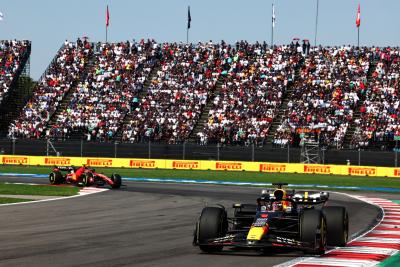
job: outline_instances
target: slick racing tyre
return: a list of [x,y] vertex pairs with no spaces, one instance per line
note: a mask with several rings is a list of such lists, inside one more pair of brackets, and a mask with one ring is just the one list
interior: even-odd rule
[[114,189],[120,188],[122,183],[122,179],[120,175],[118,174],[112,174],[111,176],[111,180],[112,180],[114,184],[112,186],[113,190]]
[[208,245],[207,243],[209,239],[221,237],[225,235],[227,231],[228,226],[227,217],[226,211],[222,208],[218,207],[205,207],[202,212],[198,222],[197,229],[197,238],[201,251],[209,253],[222,251],[223,247],[222,245]]
[[322,208],[322,210],[326,218],[327,228],[327,246],[338,246],[342,247],[345,246],[348,240],[348,223],[349,225],[348,215],[345,207],[335,206],[327,207]]
[[86,187],[93,185],[94,181],[94,177],[93,173],[89,172],[85,172],[87,173],[84,173],[82,180],[83,186],[87,186]]
[[57,185],[63,182],[63,180],[64,180],[62,175],[60,171],[57,171],[53,172],[49,174],[49,178],[50,184],[55,185]]
[[310,249],[306,252],[310,252],[314,254],[324,254],[326,247],[326,232],[327,230],[326,225],[326,221],[322,211],[318,210],[306,210],[301,214],[300,223],[300,237],[302,242],[308,243]]

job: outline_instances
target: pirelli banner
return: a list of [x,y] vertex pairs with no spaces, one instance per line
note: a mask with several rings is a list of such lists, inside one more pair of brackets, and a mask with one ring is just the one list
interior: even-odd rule
[[30,156],[0,155],[0,160],[3,165],[25,165],[48,166],[80,166],[84,164],[93,167],[118,167],[140,169],[165,169],[188,170],[205,170],[228,171],[247,171],[277,173],[297,173],[320,174],[352,175],[359,176],[375,176],[400,177],[400,168],[393,168],[366,166],[332,165],[284,163],[251,162],[233,161],[215,161],[193,160],[172,160],[115,158],[73,157],[54,157]]

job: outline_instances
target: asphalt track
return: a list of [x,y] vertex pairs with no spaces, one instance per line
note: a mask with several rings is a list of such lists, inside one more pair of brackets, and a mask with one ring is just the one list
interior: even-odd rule
[[[196,220],[204,205],[218,203],[230,208],[233,202],[253,203],[260,192],[260,188],[231,186],[163,184],[149,183],[125,182],[127,186],[120,190],[111,190],[103,193],[55,201],[8,206],[0,206],[0,266],[203,266],[272,266],[303,255],[300,251],[274,251],[263,254],[250,251],[243,252],[227,250],[217,255],[202,254],[197,247],[192,247],[192,236]],[[343,205],[348,208],[350,219],[350,235],[364,230],[379,217],[379,209],[344,195],[332,194],[328,205]],[[34,182],[47,183],[46,179],[38,179],[3,177],[0,181],[21,182]]]

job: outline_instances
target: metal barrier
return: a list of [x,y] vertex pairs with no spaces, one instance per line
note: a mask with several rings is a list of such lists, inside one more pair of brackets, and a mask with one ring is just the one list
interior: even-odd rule
[[[275,147],[271,145],[257,146],[253,145],[245,146],[232,146],[217,144],[201,145],[194,143],[173,144],[157,143],[148,142],[148,143],[93,142],[81,141],[51,141],[51,145],[45,140],[0,139],[0,154],[19,155],[35,155],[39,156],[50,155],[56,156],[58,151],[60,156],[98,157],[121,158],[173,159],[198,160],[219,160],[273,162],[298,163],[300,162],[301,149],[297,147]],[[321,150],[321,161],[318,163],[329,164],[342,164],[376,166],[397,167],[397,152],[385,151],[369,151],[360,149],[358,150]]]

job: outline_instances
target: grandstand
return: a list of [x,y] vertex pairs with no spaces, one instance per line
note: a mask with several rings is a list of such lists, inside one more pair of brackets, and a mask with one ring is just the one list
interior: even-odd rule
[[[4,120],[3,124],[8,124],[8,138],[71,140],[132,143],[151,142],[174,144],[186,142],[196,142],[201,145],[213,144],[232,145],[251,145],[298,146],[305,135],[312,138],[327,147],[336,149],[378,146],[391,147],[400,129],[398,92],[399,84],[400,57],[398,48],[354,47],[312,47],[305,50],[297,43],[271,47],[263,43],[238,42],[234,44],[205,42],[196,44],[170,43],[158,43],[153,40],[115,43],[91,43],[78,39],[77,42],[65,42],[59,50],[40,80],[25,107],[13,106],[13,114],[20,113],[12,122]],[[16,74],[24,68],[29,57],[30,43],[20,55],[19,68],[13,68]]]
[[30,67],[30,62],[31,44],[29,41],[5,40],[0,42],[0,135],[4,135],[7,131],[8,126],[12,120],[18,116],[15,111],[21,108],[25,104],[25,100],[30,97],[31,81],[29,77]]

